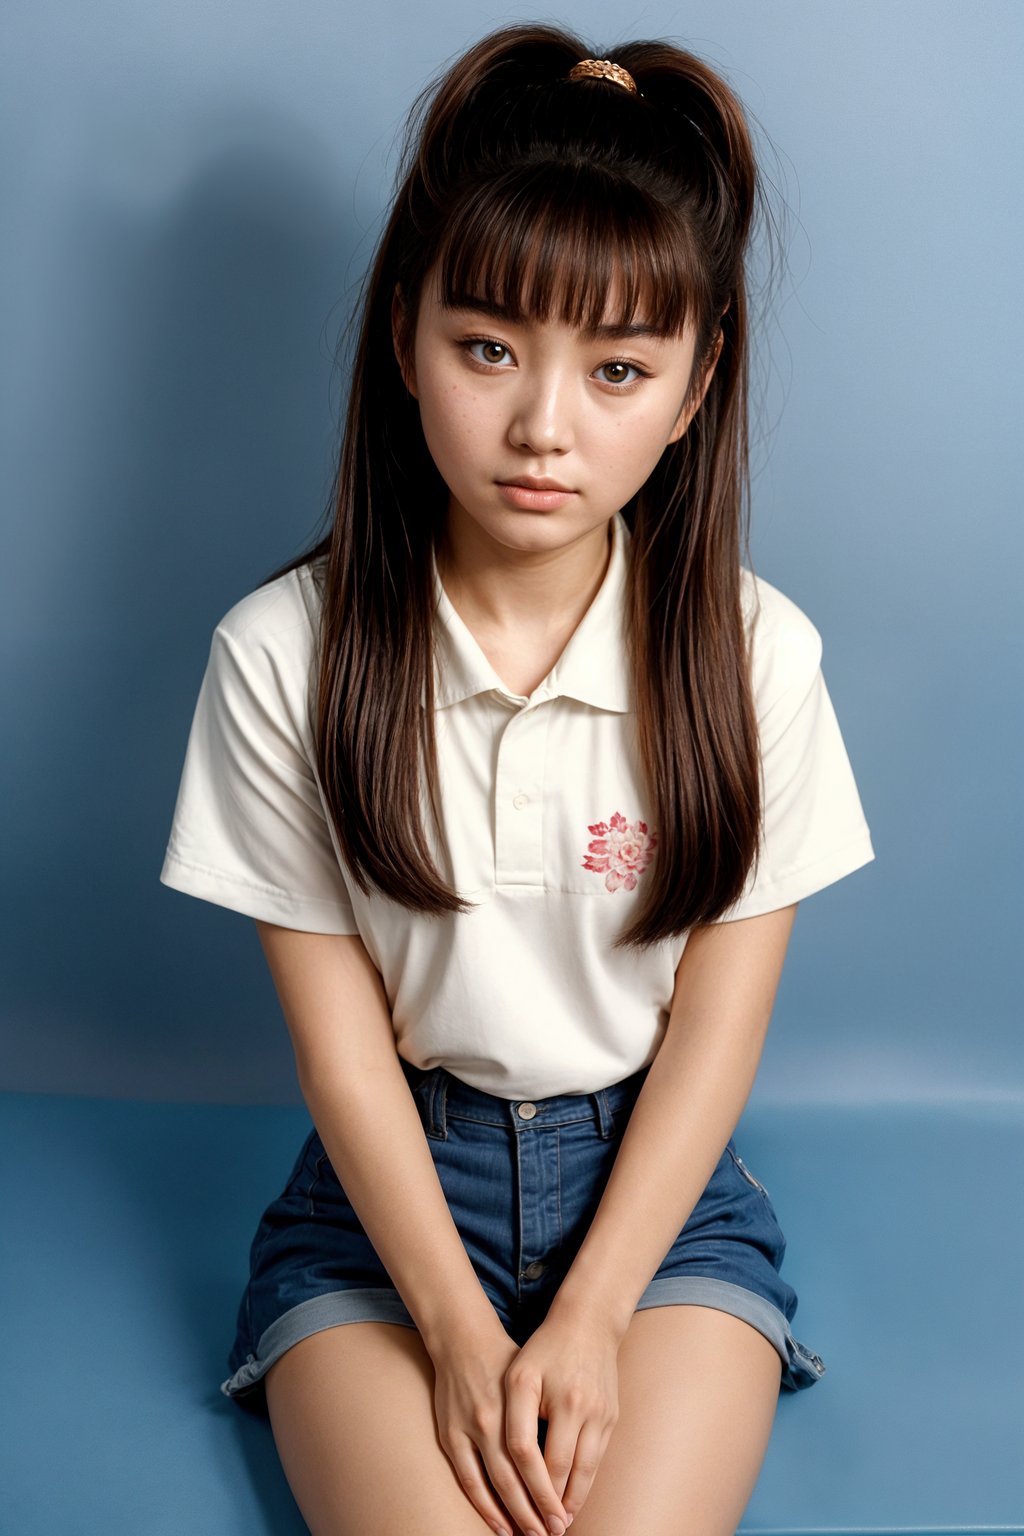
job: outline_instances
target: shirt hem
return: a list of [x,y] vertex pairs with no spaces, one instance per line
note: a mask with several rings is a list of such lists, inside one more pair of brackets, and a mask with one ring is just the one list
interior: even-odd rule
[[823,857],[758,890],[740,901],[716,921],[725,922],[761,915],[795,903],[812,895],[872,862],[876,858],[869,830],[865,830],[856,837]]
[[254,918],[303,931],[338,935],[357,934],[361,931],[352,911],[328,900],[309,898],[297,903],[293,896],[256,885],[194,863],[168,851],[158,880],[167,887]]

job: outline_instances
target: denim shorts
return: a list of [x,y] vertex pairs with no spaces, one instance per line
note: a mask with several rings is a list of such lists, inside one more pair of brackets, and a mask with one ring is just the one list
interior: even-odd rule
[[[649,1067],[603,1090],[524,1101],[496,1097],[463,1082],[441,1065],[424,1071],[401,1058],[447,1203],[480,1283],[510,1337],[521,1347],[540,1323],[585,1236],[612,1169],[617,1149]],[[284,1189],[262,1214],[250,1251],[250,1276],[241,1300],[222,1394],[265,1415],[264,1374],[287,1349],[308,1335],[332,1326],[371,1319],[416,1327],[352,1208],[314,1128],[303,1144]],[[774,1344],[782,1361],[781,1387],[791,1391],[812,1385],[825,1373],[824,1363],[794,1338],[790,1326],[798,1296],[779,1273],[786,1244],[768,1193],[742,1161],[731,1138],[698,1203],[635,1308],[692,1303],[725,1311],[746,1320]]]

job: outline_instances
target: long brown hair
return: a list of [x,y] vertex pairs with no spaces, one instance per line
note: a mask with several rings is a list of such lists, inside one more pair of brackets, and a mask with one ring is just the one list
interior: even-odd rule
[[317,769],[341,849],[354,883],[425,915],[472,911],[434,864],[421,815],[439,806],[434,717],[434,599],[431,558],[443,532],[449,493],[426,447],[416,401],[404,385],[393,342],[393,298],[401,294],[399,349],[410,352],[423,280],[437,266],[443,305],[481,297],[524,318],[600,322],[614,279],[627,323],[641,315],[673,335],[694,324],[698,339],[689,399],[696,395],[719,340],[722,348],[706,394],[682,439],[668,446],[651,476],[621,512],[632,535],[626,603],[627,642],[634,687],[637,750],[650,795],[658,845],[641,904],[615,946],[648,946],[719,917],[739,896],[758,857],[762,802],[758,735],[741,592],[741,551],[749,542],[747,245],[761,184],[744,111],[735,94],[705,62],[666,41],[633,41],[611,51],[637,82],[637,95],[607,80],[566,80],[573,63],[594,55],[578,37],[550,25],[502,27],[473,46],[417,98],[409,115],[397,193],[365,282],[328,535],[266,579],[311,562],[323,596],[314,717]]

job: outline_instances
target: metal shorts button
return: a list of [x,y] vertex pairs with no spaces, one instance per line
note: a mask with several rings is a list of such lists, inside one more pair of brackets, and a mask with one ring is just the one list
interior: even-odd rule
[[524,1102],[518,1105],[518,1113],[521,1118],[528,1120],[534,1118],[537,1113],[537,1108],[535,1104],[531,1102]]
[[534,1261],[529,1264],[523,1272],[524,1278],[533,1279],[538,1278],[545,1272],[547,1267],[545,1263],[538,1261]]

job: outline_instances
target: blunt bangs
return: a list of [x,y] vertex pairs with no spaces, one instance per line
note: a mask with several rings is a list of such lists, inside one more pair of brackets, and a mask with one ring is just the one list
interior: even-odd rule
[[680,335],[690,323],[698,324],[708,305],[707,280],[695,256],[694,243],[681,217],[631,184],[593,168],[535,165],[468,185],[450,214],[438,254],[439,298],[444,308],[485,307],[504,314],[511,323],[556,321],[597,334],[600,328],[645,326],[667,337]]

